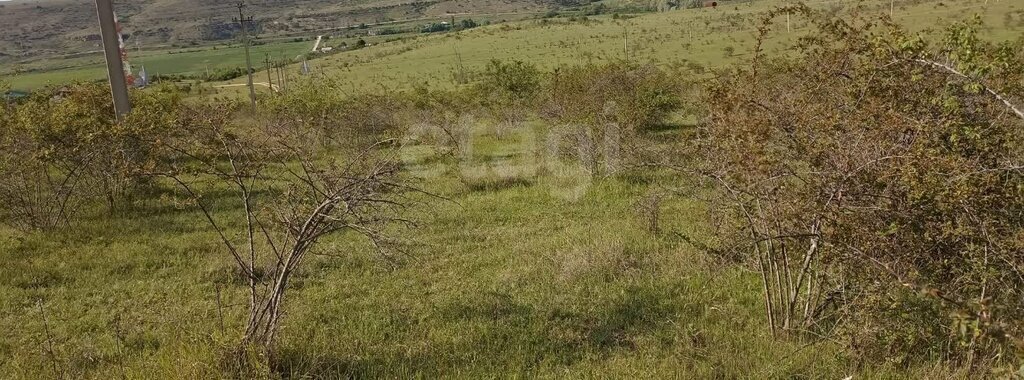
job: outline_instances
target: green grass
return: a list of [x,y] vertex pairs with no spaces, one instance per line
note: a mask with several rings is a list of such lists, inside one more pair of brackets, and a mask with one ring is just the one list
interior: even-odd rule
[[[536,128],[520,128],[499,138],[490,127],[476,127],[473,154],[456,166],[434,159],[431,146],[413,145],[402,153],[408,173],[425,189],[452,199],[427,202],[411,211],[422,226],[405,234],[412,254],[392,265],[354,236],[341,236],[322,243],[317,251],[331,256],[313,256],[295,280],[288,299],[276,371],[287,378],[483,378],[506,377],[575,378],[840,378],[854,373],[869,377],[934,377],[944,374],[939,364],[897,370],[882,362],[859,362],[833,341],[772,340],[763,321],[757,275],[736,265],[723,265],[675,236],[675,231],[705,242],[710,232],[704,223],[702,203],[691,197],[672,198],[661,211],[663,234],[645,232],[634,202],[660,182],[677,180],[663,173],[637,172],[601,179],[578,178],[571,162],[537,161],[533,155]],[[161,189],[126,215],[111,216],[95,211],[66,232],[49,234],[0,233],[0,353],[0,373],[4,379],[54,378],[53,368],[71,378],[217,378],[225,375],[220,364],[238,335],[244,311],[244,286],[237,281],[230,259],[200,215],[193,209],[179,209],[160,199]],[[477,189],[454,173],[497,171],[514,180]],[[214,212],[221,219],[238,210],[219,197]],[[218,288],[222,291],[223,319],[218,312]]]
[[[365,37],[374,46],[310,61],[313,70],[352,84],[353,88],[403,87],[425,83],[436,86],[454,86],[454,77],[460,65],[470,72],[480,69],[491,59],[528,61],[547,69],[563,65],[624,59],[628,40],[629,59],[638,62],[652,62],[663,65],[681,64],[684,60],[710,68],[720,67],[749,58],[754,45],[754,36],[761,14],[772,7],[787,3],[780,0],[762,0],[710,9],[690,9],[640,15],[617,21],[609,15],[589,17],[589,21],[570,22],[567,18],[502,23],[461,32],[438,35],[412,35],[399,41],[385,42],[397,36]],[[1017,38],[1024,33],[1024,6],[1011,0],[958,2],[937,0],[922,0],[895,7],[894,18],[911,30],[937,29],[954,21],[980,16],[989,28],[984,36],[997,40]],[[144,64],[150,74],[199,74],[205,71],[208,63],[212,70],[245,66],[241,47],[219,48],[202,47],[201,51],[173,54],[168,51],[144,51],[132,59],[134,65]],[[0,73],[0,79],[9,82],[13,88],[27,90],[74,81],[103,79],[102,56],[92,56],[25,64],[34,71],[22,74]],[[292,58],[311,49],[312,41],[299,42],[275,42],[253,48],[254,66],[261,67],[265,51],[276,57]],[[767,44],[769,53],[778,54],[787,42],[809,29],[805,20],[795,17],[792,21],[793,33],[787,33],[784,18],[775,21],[776,32]],[[864,13],[881,15],[889,12],[888,1],[866,0]],[[838,1],[810,1],[811,8],[828,9],[838,6]],[[224,88],[218,92],[234,95],[243,94],[239,88]],[[299,73],[299,65],[293,65],[286,70],[294,77]],[[735,52],[728,56],[724,49],[732,46]],[[851,1],[843,10],[850,11],[854,5]],[[343,40],[328,41],[334,47]],[[356,38],[343,39],[352,45]],[[244,83],[243,78],[231,83]]]
[[[764,321],[757,275],[741,266],[725,265],[677,237],[676,231],[701,242],[711,240],[701,201],[683,196],[667,200],[661,213],[663,234],[647,233],[633,204],[660,183],[678,181],[663,173],[639,172],[592,180],[574,166],[537,162],[535,128],[522,128],[502,137],[483,124],[475,128],[472,154],[455,167],[433,156],[431,146],[415,145],[404,149],[407,170],[424,188],[452,199],[431,201],[411,211],[422,227],[406,232],[412,255],[392,266],[355,236],[340,236],[322,244],[319,251],[332,256],[312,256],[289,293],[276,370],[285,377],[432,378],[538,377],[543,378],[838,378],[935,378],[956,376],[939,362],[929,362],[903,369],[884,361],[863,362],[838,342],[770,338]],[[178,209],[158,197],[164,188],[122,216],[93,210],[66,232],[30,235],[0,228],[0,379],[55,378],[53,367],[70,378],[219,378],[225,351],[236,342],[246,301],[231,262],[211,230],[194,209]],[[542,24],[532,21],[380,45],[315,61],[327,72],[351,83],[354,91],[380,85],[398,87],[414,81],[450,86],[456,47],[468,69],[478,68],[491,58],[528,60],[548,68],[562,64],[618,59],[622,54],[622,27],[631,27],[631,59],[669,64],[685,59],[712,67],[746,57],[753,37],[748,25],[721,33],[695,32],[692,43],[685,29],[711,14],[713,28],[732,12],[751,16],[766,5],[755,3],[713,12],[698,10],[646,15],[621,22],[602,16],[598,23]],[[975,4],[927,1],[901,10],[906,24],[937,26],[936,18],[967,17]],[[205,68],[200,58],[230,62],[239,52],[220,50],[162,56],[145,66],[154,74],[162,63],[190,71]],[[990,3],[983,16],[991,22],[1018,5],[1006,0]],[[995,27],[989,38],[1015,38],[1022,29]],[[219,198],[216,215],[223,219],[238,211]],[[735,57],[724,57],[723,44],[736,46]],[[54,83],[71,74],[51,73]],[[218,288],[224,315],[219,314]],[[778,38],[768,48],[782,46]]]
[[[149,75],[164,74],[202,75],[208,69],[214,73],[218,70],[245,66],[244,48],[236,44],[230,47],[199,47],[192,49],[181,49],[134,52],[129,52],[129,58],[136,73],[144,65]],[[13,89],[31,90],[51,85],[60,85],[68,82],[102,80],[107,77],[102,55],[92,55],[88,57],[49,60],[45,62],[29,64],[31,68],[38,70],[24,73],[5,73],[0,76],[0,80],[8,81]],[[297,42],[288,41],[252,46],[251,53],[254,67],[263,67],[264,54],[270,54],[273,59],[293,59],[297,56],[309,52],[314,43],[309,41]],[[70,66],[59,70],[48,70],[47,67]]]
[[[351,82],[353,88],[406,87],[417,84],[452,87],[460,64],[468,71],[480,70],[489,60],[524,60],[549,70],[559,66],[623,59],[627,57],[632,61],[670,66],[690,62],[712,69],[751,59],[757,29],[764,11],[789,2],[778,0],[762,0],[710,9],[687,9],[661,13],[642,14],[632,18],[616,20],[610,15],[591,17],[586,21],[570,21],[566,18],[526,21],[489,26],[456,33],[418,38],[382,44],[357,51],[343,53],[309,62],[315,69],[344,82]],[[898,1],[894,13],[895,20],[912,31],[937,30],[955,21],[964,21],[978,14],[988,27],[982,36],[995,40],[1016,39],[1024,33],[1024,5],[1014,1],[962,1],[922,0],[911,3]],[[788,44],[811,29],[806,18],[792,17],[791,32],[787,33],[785,17],[777,18],[766,48],[767,54],[781,54]],[[868,0],[861,2],[847,2],[842,11],[848,14],[858,3],[863,5],[862,15],[881,15],[889,14],[889,1]],[[807,4],[815,9],[826,10],[837,6],[838,1],[811,1]],[[733,55],[727,55],[724,49],[729,46],[734,48]],[[1014,14],[1012,23],[1006,20],[1007,14]],[[296,65],[289,72],[299,71]]]

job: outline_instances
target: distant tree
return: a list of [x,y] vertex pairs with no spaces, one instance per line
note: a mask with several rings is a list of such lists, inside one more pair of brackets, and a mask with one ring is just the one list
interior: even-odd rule
[[625,63],[614,63],[605,65],[591,65],[575,67],[561,67],[551,75],[544,88],[540,110],[541,116],[550,121],[570,138],[571,150],[594,176],[605,176],[621,168],[622,161],[635,147],[636,138],[643,129],[663,121],[666,116],[681,107],[681,86],[678,80],[664,71],[651,65],[637,65]]
[[421,31],[423,33],[432,33],[441,32],[449,30],[452,26],[446,23],[431,23],[422,28]]
[[497,60],[492,60],[487,65],[481,75],[481,80],[474,86],[477,96],[490,113],[500,124],[510,127],[517,125],[523,121],[536,106],[536,102],[540,93],[542,76],[540,72],[534,65],[520,61],[504,62]]

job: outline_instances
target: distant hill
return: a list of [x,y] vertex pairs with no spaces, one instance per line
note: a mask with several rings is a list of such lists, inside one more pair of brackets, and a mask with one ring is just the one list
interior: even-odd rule
[[[511,13],[540,12],[561,6],[580,5],[577,1],[565,0],[274,0],[249,1],[247,14],[253,15],[263,36],[307,36],[320,30],[418,19],[447,17],[451,15],[497,15]],[[0,63],[40,57],[74,54],[97,50],[99,46],[94,3],[88,0],[17,0],[0,3]],[[238,15],[235,1],[205,0],[115,0],[115,7],[131,44],[138,43],[144,46],[200,43],[234,38],[239,26],[231,20]]]

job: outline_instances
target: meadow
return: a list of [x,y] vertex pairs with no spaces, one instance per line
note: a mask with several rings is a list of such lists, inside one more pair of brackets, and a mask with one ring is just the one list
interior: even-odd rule
[[[567,16],[493,25],[472,30],[435,36],[425,36],[388,43],[309,62],[315,71],[324,73],[333,79],[351,84],[352,88],[406,88],[412,85],[428,85],[449,88],[459,86],[459,76],[472,75],[491,60],[521,60],[549,70],[559,66],[627,60],[640,63],[652,62],[665,67],[695,65],[711,70],[750,58],[762,13],[787,2],[773,0],[726,3],[717,8],[684,9],[665,12],[634,15]],[[1024,4],[1007,0],[953,2],[934,0],[897,1],[893,13],[893,20],[913,32],[936,31],[954,22],[979,17],[988,27],[984,37],[999,41],[1015,39],[1024,33]],[[776,19],[764,49],[775,55],[784,53],[781,49],[808,30],[808,20],[793,16],[787,29],[785,17]],[[889,14],[889,1],[837,1],[807,1],[809,7],[829,12],[853,12],[860,6],[862,16]],[[290,73],[299,73],[299,66],[292,66]]]
[[[447,17],[430,17],[411,20],[402,20],[375,24],[366,28],[337,28],[307,32],[290,32],[283,36],[279,34],[255,38],[251,49],[252,65],[257,71],[265,67],[264,61],[268,54],[272,62],[302,62],[310,53],[317,35],[325,35],[322,47],[334,47],[336,53],[347,47],[355,46],[360,39],[369,44],[377,44],[405,38],[416,38],[425,23],[448,21]],[[135,73],[145,66],[149,75],[192,76],[200,77],[209,72],[215,74],[219,71],[241,68],[245,66],[244,48],[236,41],[226,43],[206,44],[184,47],[160,46],[139,48],[129,43],[128,57]],[[103,80],[106,76],[105,65],[99,47],[95,46],[96,51],[68,56],[42,59],[31,59],[0,68],[0,79],[16,90],[27,91],[74,82]],[[459,15],[460,19],[468,17],[479,23],[501,22],[531,17],[536,13],[530,12],[513,12],[507,13],[472,15]],[[369,35],[369,30],[392,30],[392,34]],[[292,74],[298,74],[299,67],[294,65]]]
[[[129,60],[136,74],[143,66],[149,75],[171,74],[203,76],[208,70],[215,73],[220,70],[244,67],[245,63],[244,48],[236,44],[231,46],[206,46],[187,49],[176,48],[151,51],[129,51]],[[16,73],[8,72],[0,74],[0,79],[8,83],[14,90],[32,90],[74,82],[106,80],[106,71],[102,55],[93,54],[83,58],[53,59],[27,64],[30,70],[39,70]],[[292,60],[311,51],[314,42],[307,41],[296,42],[290,41],[279,41],[253,46],[251,52],[254,67],[262,67],[265,55],[269,54],[272,60]],[[57,70],[52,67],[62,67]]]
[[[772,339],[764,325],[757,274],[741,267],[722,264],[686,240],[710,241],[703,203],[692,197],[668,198],[660,212],[662,233],[651,233],[637,203],[652,192],[664,192],[680,183],[672,174],[643,172],[594,180],[572,162],[556,172],[540,171],[535,160],[538,142],[534,127],[497,135],[493,126],[474,127],[471,154],[457,168],[469,182],[460,181],[429,145],[411,145],[403,150],[402,160],[421,188],[446,198],[425,203],[410,211],[419,226],[404,233],[410,254],[396,261],[384,260],[364,241],[349,234],[325,242],[294,282],[275,371],[283,378],[478,378],[485,377],[598,378],[650,377],[659,378],[830,378],[855,374],[869,378],[953,376],[952,370],[937,362],[917,363],[908,369],[888,362],[862,363],[829,339],[809,343]],[[229,258],[199,214],[152,195],[121,216],[95,210],[66,232],[28,235],[3,229],[0,241],[4,262],[0,275],[0,324],[0,372],[7,378],[217,378],[223,375],[224,348],[235,342],[246,302]],[[237,207],[216,207],[217,217],[233,225]]]
[[[443,153],[446,148],[429,136],[434,125],[404,121],[395,149],[404,179],[426,194],[406,211],[414,223],[400,231],[405,254],[386,258],[355,232],[327,236],[293,277],[274,357],[266,373],[269,378],[844,378],[971,378],[979,374],[941,354],[865,356],[844,339],[811,335],[781,339],[769,331],[758,270],[722,256],[709,204],[718,196],[707,182],[665,168],[629,167],[606,176],[593,175],[580,163],[549,151],[545,138],[555,123],[531,113],[512,128],[474,112],[459,121],[466,129],[457,160]],[[182,379],[244,377],[230,368],[248,307],[243,277],[205,218],[170,181],[144,184],[123,209],[109,210],[98,202],[84,206],[70,227],[31,233],[0,224],[0,377],[13,379],[64,378]],[[492,25],[461,32],[403,39],[309,61],[316,75],[300,79],[297,65],[288,66],[298,89],[310,92],[260,100],[290,102],[281,113],[296,112],[294,124],[312,123],[344,107],[321,100],[376,92],[406,97],[412,89],[471,90],[492,60],[526,61],[542,71],[621,61],[658,66],[704,79],[708,72],[750,57],[758,15],[783,1],[758,1],[720,7],[635,15],[568,16]],[[1000,42],[1022,36],[1021,4],[1006,0],[950,3],[922,0],[895,7],[895,19],[915,32],[979,15],[987,24],[982,37]],[[240,47],[142,56],[141,61],[152,74],[183,70],[190,73],[240,64]],[[640,138],[670,157],[694,135],[700,115],[680,106],[656,123],[639,128]],[[235,232],[246,229],[230,186],[203,184],[214,218]],[[791,54],[784,47],[809,30],[806,20],[794,16],[787,33],[785,19],[776,19],[766,50],[776,56]],[[89,67],[9,78],[16,89],[43,80],[54,83],[103,73]],[[253,54],[299,55],[311,47],[310,41],[256,46]],[[238,111],[235,123],[260,126],[264,116]],[[865,12],[888,13],[888,2],[866,1]],[[224,102],[236,101],[240,88],[215,89]],[[205,93],[185,95],[187,103],[217,103]],[[810,3],[814,9],[839,11],[836,2]],[[459,98],[459,93],[440,92],[438,102]],[[655,197],[660,204],[652,211],[643,206]],[[167,90],[157,86],[134,96]],[[454,111],[439,107],[440,119]]]

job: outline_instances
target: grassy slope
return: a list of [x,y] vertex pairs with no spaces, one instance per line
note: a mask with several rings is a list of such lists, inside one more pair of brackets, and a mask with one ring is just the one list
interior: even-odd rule
[[[430,0],[424,1],[394,0],[292,0],[288,1],[257,1],[248,3],[248,11],[267,26],[264,30],[270,36],[295,36],[297,32],[308,36],[315,31],[363,23],[370,24],[388,20],[410,20],[424,18],[446,18],[449,13],[488,14],[514,12],[542,12],[553,4],[541,1],[527,0]],[[94,42],[86,42],[82,37],[97,33],[95,8],[91,3],[73,0],[15,0],[0,2],[0,35],[0,62],[7,63],[28,58],[47,58],[84,50],[95,50]],[[202,38],[200,28],[210,23],[229,22],[237,14],[235,3],[219,1],[175,0],[137,0],[114,3],[115,8],[127,32],[140,37],[147,46],[156,44],[187,43]]]
[[[311,39],[318,35],[348,36],[335,39],[329,46],[333,46],[343,40],[352,45],[360,36],[372,43],[396,36],[367,36],[367,30],[344,28],[365,23],[371,25],[371,29],[388,28],[415,30],[425,23],[449,20],[448,12],[456,14],[458,19],[470,17],[479,22],[521,19],[542,12],[548,5],[530,0],[499,1],[495,0],[480,0],[469,3],[447,0],[416,8],[406,1],[378,0],[333,2],[324,0],[304,0],[299,4],[271,2],[253,5],[250,11],[289,26],[288,30],[269,30],[260,36],[269,44],[255,47],[254,60],[262,63],[264,51],[290,59],[311,49],[313,42],[289,43],[296,37]],[[14,89],[29,90],[76,81],[99,80],[105,78],[104,63],[98,42],[83,42],[80,37],[95,33],[94,10],[87,4],[68,3],[64,0],[44,2],[45,8],[35,9],[36,3],[17,2],[0,9],[0,24],[26,19],[32,22],[20,22],[18,30],[0,28],[0,81],[10,82]],[[204,42],[202,47],[183,49],[167,49],[171,42],[179,43],[196,42],[198,37],[177,36],[166,42],[160,37],[146,36],[144,31],[165,27],[175,33],[189,35],[197,29],[196,22],[210,18],[228,22],[234,5],[215,2],[199,5],[183,5],[180,0],[159,0],[130,5],[131,11],[123,9],[119,13],[126,24],[126,33],[141,33],[143,52],[128,52],[133,64],[153,65],[157,69],[149,71],[167,74],[193,74],[203,72],[207,61],[212,70],[244,67],[244,56],[240,47],[214,49],[208,42]],[[191,51],[176,57],[165,55],[183,50]],[[26,49],[35,54],[24,57],[21,51]],[[22,58],[6,58],[5,53]],[[135,47],[134,42],[128,40],[129,47]],[[58,55],[80,53],[71,57]]]
[[[609,16],[593,17],[591,22],[568,22],[564,19],[555,19],[545,24],[535,21],[496,25],[460,33],[440,36],[421,36],[414,39],[380,44],[363,50],[343,53],[312,61],[313,67],[343,81],[352,82],[354,88],[370,85],[394,87],[405,86],[416,82],[450,86],[458,69],[456,50],[467,71],[478,69],[491,59],[521,59],[549,68],[564,64],[621,59],[624,55],[624,30],[629,29],[630,59],[642,62],[652,61],[670,64],[684,59],[711,67],[723,65],[748,57],[753,46],[754,28],[759,22],[757,14],[783,2],[772,0],[763,0],[716,9],[683,10],[616,21]],[[945,2],[937,0],[924,0],[911,5],[896,7],[896,20],[915,30],[939,27],[954,20],[962,20],[978,13],[990,27],[989,37],[995,39],[1016,38],[1024,32],[1024,6],[1008,0],[992,1],[986,6],[981,2]],[[200,73],[208,61],[212,70],[244,66],[242,49],[235,47],[171,55],[166,51],[144,52],[134,60],[146,65],[150,73]],[[16,89],[34,89],[47,85],[79,80],[96,80],[106,77],[100,57],[91,56],[85,63],[82,58],[50,60],[41,67],[36,63],[27,66],[45,69],[67,65],[65,69],[16,75],[2,74],[0,80],[9,82]],[[296,43],[276,43],[254,48],[255,60],[261,61],[265,50],[273,55],[293,57],[312,46],[310,42]],[[888,2],[869,0],[864,2],[872,13],[888,13]],[[836,1],[816,1],[809,4],[822,9],[835,6]],[[775,48],[790,37],[776,34],[769,45]],[[796,35],[805,27],[804,20],[796,19],[792,23]],[[220,91],[229,94],[242,94],[241,88],[228,88]],[[367,38],[372,43],[385,41],[389,36]],[[299,72],[299,65],[294,65],[287,70],[294,76]],[[780,31],[785,29],[784,22],[780,19],[776,26]],[[731,57],[724,51],[727,46],[735,48]],[[1010,24],[1005,23],[1007,14],[1012,14]],[[244,83],[241,78],[231,83]],[[483,16],[480,20],[495,16]]]
[[[496,25],[458,33],[383,44],[358,51],[339,54],[312,62],[313,66],[340,80],[352,83],[354,88],[369,86],[403,87],[416,82],[450,87],[458,67],[457,51],[467,71],[479,69],[491,59],[528,61],[549,69],[561,65],[620,59],[625,55],[624,31],[628,29],[629,56],[632,61],[671,64],[686,60],[710,67],[720,66],[748,58],[754,46],[755,29],[760,23],[759,14],[785,1],[765,0],[713,9],[692,9],[644,15],[626,20],[614,20],[609,16],[592,17],[590,22],[569,22],[565,19],[553,19],[546,23],[535,21]],[[989,25],[988,37],[997,40],[1019,38],[1024,32],[1024,14],[1024,4],[1008,0],[992,1],[986,6],[983,1],[956,2],[933,0],[924,0],[895,8],[895,19],[912,30],[937,29],[955,20],[965,20],[977,14]],[[786,34],[784,17],[775,22],[776,33],[769,39],[768,53],[777,52],[784,42],[806,30],[806,21],[795,17],[792,22],[793,34]],[[885,14],[889,11],[888,1],[866,0],[866,14]],[[812,8],[825,9],[836,6],[837,1],[810,1]],[[727,46],[735,48],[731,57],[724,51]],[[1014,21],[1008,25],[1004,18],[1011,13]],[[290,72],[299,72],[294,66]]]
[[[415,210],[424,227],[412,232],[413,257],[392,268],[359,241],[342,237],[323,246],[324,252],[343,257],[315,257],[291,294],[282,344],[284,372],[396,377],[489,377],[493,376],[586,377],[781,377],[840,378],[855,372],[870,377],[938,377],[944,368],[930,364],[898,372],[883,362],[854,367],[855,360],[831,342],[814,345],[769,339],[762,318],[756,276],[740,268],[718,265],[672,235],[654,236],[642,230],[631,205],[660,178],[650,175],[588,181],[575,176],[538,175],[531,164],[534,139],[527,128],[510,138],[499,139],[485,126],[479,126],[474,159],[461,168],[472,176],[505,175],[524,185],[473,191],[459,183],[447,169],[431,159],[427,147],[413,147],[405,151],[411,174],[422,178],[424,187],[451,197],[454,202],[436,201]],[[92,213],[71,232],[46,236],[0,231],[0,378],[52,377],[52,364],[76,377],[181,378],[214,377],[221,348],[234,341],[244,300],[231,272],[231,264],[198,214],[156,200],[140,203],[130,217]],[[463,41],[480,45],[460,49],[468,65],[477,65],[491,56],[551,60],[552,55],[570,58],[579,53],[552,48],[539,26],[525,29],[467,35]],[[381,58],[377,64],[424,75],[445,69],[452,37],[423,39],[421,49]],[[668,202],[663,213],[665,230],[705,237],[700,204],[686,198]],[[607,19],[603,25],[553,26],[565,41],[580,41],[604,28],[605,35],[622,29]],[[670,22],[683,13],[633,18],[639,28],[680,28]],[[721,46],[695,43],[710,62],[719,59]],[[352,79],[374,67],[368,63],[338,73]],[[226,329],[222,333],[216,293],[222,287]],[[671,58],[678,47],[667,44],[650,54]],[[370,55],[396,46],[382,46],[339,57]],[[593,49],[614,54],[616,42],[601,42]],[[407,77],[403,74],[383,79],[395,83]],[[217,213],[222,216],[237,210],[224,206]],[[477,49],[495,47],[491,54]],[[444,83],[444,73],[433,80]]]
[[[540,175],[534,153],[536,137],[528,127],[499,139],[490,127],[477,126],[472,157],[455,169],[434,159],[429,146],[411,146],[403,152],[410,173],[423,187],[453,199],[426,203],[412,211],[423,227],[410,232],[411,257],[391,267],[360,240],[344,236],[322,244],[320,251],[335,257],[315,256],[293,286],[282,336],[281,373],[299,375],[410,378],[519,376],[553,378],[662,377],[783,377],[838,378],[854,372],[875,376],[908,376],[877,362],[857,367],[848,355],[827,340],[813,345],[770,339],[762,321],[757,275],[737,267],[717,265],[668,231],[705,239],[700,203],[686,197],[667,202],[662,212],[664,235],[646,233],[634,210],[633,202],[665,177],[650,173],[589,181],[572,167],[545,162],[551,174]],[[236,338],[245,300],[230,261],[198,213],[154,200],[140,203],[130,216],[90,215],[71,232],[46,236],[0,231],[0,352],[0,377],[18,379],[52,377],[53,365],[73,378],[218,378],[217,360]],[[221,198],[216,215],[223,217],[238,211]],[[941,367],[912,368],[917,375],[936,375]],[[217,289],[223,289],[224,319],[218,314]],[[459,169],[473,186],[466,187],[451,172]]]
[[[144,65],[149,74],[203,74],[208,66],[212,72],[222,69],[228,69],[245,66],[244,49],[237,45],[230,47],[220,46],[215,49],[206,47],[200,49],[145,51],[138,53],[129,52],[129,58],[136,72]],[[7,82],[15,89],[30,90],[50,85],[57,85],[68,82],[102,80],[106,78],[106,72],[102,57],[91,57],[87,59],[48,60],[47,65],[57,65],[64,63],[74,66],[64,69],[52,71],[32,72],[21,74],[3,74],[0,79]],[[264,54],[270,54],[273,59],[285,58],[290,59],[310,51],[314,43],[309,41],[295,42],[288,41],[252,46],[251,53],[256,67],[263,67]]]

